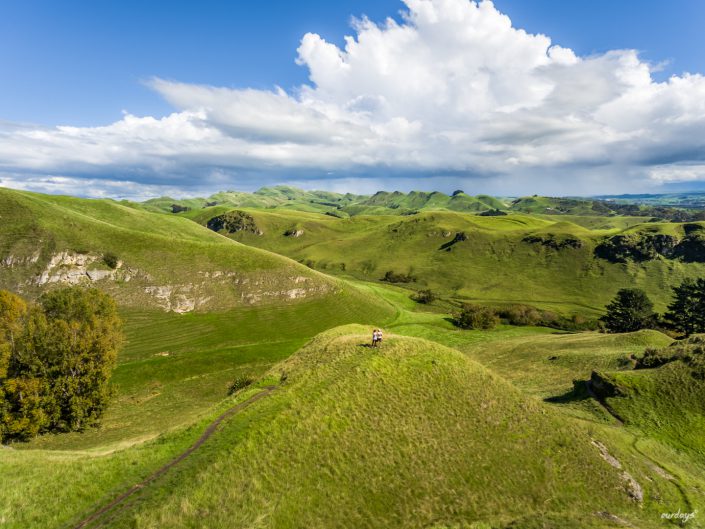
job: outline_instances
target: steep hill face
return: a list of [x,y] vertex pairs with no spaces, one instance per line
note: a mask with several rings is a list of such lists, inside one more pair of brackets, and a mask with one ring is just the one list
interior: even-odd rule
[[[380,280],[389,271],[408,277],[407,286],[414,289],[430,288],[446,295],[490,302],[530,303],[561,311],[595,313],[611,300],[619,288],[637,286],[645,289],[661,310],[670,300],[669,288],[686,278],[705,274],[705,259],[700,259],[701,223],[649,223],[622,229],[592,230],[558,217],[515,214],[498,217],[487,217],[451,212],[426,212],[406,217],[380,216],[359,216],[349,219],[295,212],[248,210],[247,214],[258,228],[222,233],[241,242],[276,252],[328,273],[348,274],[367,280]],[[659,253],[653,246],[662,237],[672,242],[673,251],[666,255]],[[206,225],[210,219],[206,210],[193,219]]]
[[606,460],[618,456],[605,440],[596,438],[577,423],[567,423],[538,401],[523,397],[518,391],[460,353],[423,340],[388,335],[381,349],[367,348],[368,328],[349,326],[322,334],[270,373],[273,380],[283,381],[273,394],[242,412],[219,432],[205,451],[183,465],[178,472],[144,490],[141,499],[116,514],[109,527],[208,527],[212,529],[247,527],[346,527],[367,528],[490,527],[605,527],[607,518],[633,522],[640,517],[639,474],[624,464],[618,469]]
[[342,284],[278,255],[236,243],[186,219],[148,212],[107,200],[89,200],[36,194],[0,189],[0,287],[33,297],[47,289],[70,284],[94,285],[113,294],[122,306],[142,308],[160,308],[167,311],[184,312],[227,309],[232,307],[284,303],[333,295],[345,288]]

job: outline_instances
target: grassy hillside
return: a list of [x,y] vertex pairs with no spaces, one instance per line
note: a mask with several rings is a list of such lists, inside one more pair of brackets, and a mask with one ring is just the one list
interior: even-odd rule
[[197,421],[215,405],[227,397],[230,384],[239,377],[259,378],[273,365],[291,355],[315,334],[341,324],[353,322],[381,325],[391,320],[394,311],[388,306],[352,291],[335,297],[300,302],[292,306],[269,306],[237,309],[219,313],[177,315],[153,311],[147,312],[125,311],[127,344],[119,356],[119,363],[112,380],[117,393],[106,413],[100,428],[82,433],[39,437],[24,448],[83,449],[109,445],[122,446],[156,437],[164,432]]
[[648,433],[650,437],[671,445],[678,449],[696,454],[701,467],[705,472],[705,440],[701,434],[705,425],[705,360],[704,337],[697,336],[656,350],[651,350],[646,354],[657,358],[666,363],[657,367],[639,369],[623,372],[602,371],[597,378],[597,384],[603,381],[609,387],[601,389],[607,403],[614,412],[628,424],[638,427]]
[[[159,308],[179,312],[225,310],[233,307],[291,303],[301,300],[333,296],[346,289],[345,285],[280,256],[238,244],[186,219],[143,211],[107,200],[87,200],[68,197],[51,196],[0,189],[0,287],[33,296],[48,288],[67,283],[91,284],[111,292],[123,306]],[[114,257],[113,267],[106,256]]]
[[[101,431],[42,438],[19,450],[0,451],[0,469],[6,477],[0,486],[0,516],[9,528],[58,527],[118,495],[192,443],[208,421],[233,401],[224,397],[228,382],[239,374],[266,375],[257,385],[285,382],[272,396],[233,418],[203,448],[148,488],[104,527],[270,527],[339,527],[353,519],[356,527],[516,527],[622,527],[626,521],[640,528],[661,527],[660,512],[702,508],[702,486],[692,453],[681,452],[637,426],[620,427],[587,395],[569,395],[572,379],[586,379],[592,369],[630,369],[619,361],[648,347],[659,347],[670,341],[660,333],[555,335],[542,328],[503,327],[490,331],[459,331],[447,322],[443,313],[420,312],[400,288],[370,285],[361,289],[367,296],[381,296],[395,307],[396,314],[345,314],[355,308],[344,300],[329,312],[318,306],[284,317],[270,307],[217,315],[129,314],[129,344],[116,375],[120,394]],[[286,361],[314,329],[334,325],[336,320],[367,317],[370,327],[349,326],[322,334]],[[381,350],[368,349],[369,329],[386,318],[387,340]],[[643,507],[628,498],[621,472],[626,470],[642,487]],[[602,444],[623,466],[619,471],[606,464],[592,440]],[[642,407],[656,417],[665,410],[646,403]],[[567,394],[564,402],[542,402],[543,398]],[[394,333],[426,337],[436,342],[402,337]],[[258,390],[252,387],[235,397],[240,400]],[[458,351],[491,367],[491,372]]]
[[[100,429],[80,434],[42,437],[29,446],[58,449],[130,444],[152,438],[168,430],[190,424],[227,396],[229,384],[240,375],[256,378],[276,362],[290,355],[312,336],[328,328],[351,322],[382,324],[396,313],[390,304],[341,281],[323,275],[279,255],[238,244],[188,220],[138,210],[113,202],[40,195],[0,189],[0,287],[33,297],[48,289],[71,283],[94,286],[112,293],[120,303],[128,340],[113,379],[117,392]],[[102,257],[113,252],[121,263],[112,270]]]
[[286,374],[286,381],[276,393],[223,427],[208,451],[187,462],[179,472],[142,491],[140,501],[118,513],[109,527],[191,527],[205,524],[209,527],[439,527],[508,527],[512,522],[522,527],[602,527],[606,521],[594,513],[605,512],[628,519],[639,518],[639,507],[630,499],[618,472],[601,457],[586,429],[563,422],[541,404],[523,397],[517,390],[457,352],[424,340],[389,336],[381,351],[365,347],[367,328],[348,327],[323,334],[271,372],[273,381]]
[[[416,280],[405,286],[414,289],[430,288],[445,296],[494,303],[527,303],[562,312],[577,312],[595,316],[621,287],[638,286],[645,289],[661,311],[669,301],[670,287],[686,278],[705,274],[705,263],[684,263],[679,259],[658,257],[642,262],[613,262],[596,256],[596,248],[605,240],[617,235],[671,233],[684,237],[683,224],[653,223],[635,226],[629,223],[607,229],[594,229],[576,224],[563,217],[516,214],[498,217],[483,217],[453,212],[428,212],[406,217],[384,216],[358,216],[348,219],[298,212],[248,210],[260,232],[240,231],[227,235],[241,242],[285,255],[321,271],[375,281],[381,279],[388,270],[409,275]],[[195,221],[206,224],[211,216],[206,210],[191,216]]]

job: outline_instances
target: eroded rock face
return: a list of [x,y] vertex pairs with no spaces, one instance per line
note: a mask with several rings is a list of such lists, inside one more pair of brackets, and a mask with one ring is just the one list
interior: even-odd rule
[[631,234],[627,235],[616,235],[604,241],[595,248],[595,256],[616,263],[624,263],[630,261],[641,262],[656,259],[659,255],[670,259],[675,256],[678,239],[674,236],[663,234]]
[[198,294],[197,289],[189,283],[185,285],[174,285],[152,286],[145,287],[145,292],[154,298],[162,309],[168,312],[185,313],[192,312],[198,307],[205,305],[211,298]]
[[[107,266],[102,255],[97,254],[62,251],[51,256],[43,269],[23,281],[19,286],[38,293],[47,288],[62,285],[94,285],[109,292],[123,305],[158,308],[167,312],[184,313],[209,309],[226,310],[235,306],[292,301],[325,294],[336,288],[332,284],[301,275],[284,275],[261,273],[244,274],[236,270],[220,270],[196,271],[190,276],[182,279],[183,283],[156,278],[145,272],[125,265],[119,260],[113,270]],[[0,267],[14,267],[41,262],[38,254],[20,258],[8,256],[0,261]]]
[[705,232],[699,231],[694,231],[684,237],[677,246],[674,252],[674,256],[680,258],[685,262],[696,262],[700,263],[705,262]]
[[41,252],[37,251],[29,256],[21,256],[9,255],[0,260],[0,266],[8,268],[12,268],[18,266],[24,266],[32,264],[36,264],[39,260]]
[[288,237],[298,238],[304,235],[304,230],[302,229],[290,229],[285,232],[284,235]]
[[242,231],[249,232],[259,236],[263,235],[263,231],[257,226],[253,217],[245,212],[234,210],[212,218],[207,223],[207,227],[212,230],[218,232],[223,231],[232,234]]
[[642,262],[651,260],[661,257],[668,259],[681,259],[685,262],[705,262],[705,232],[698,229],[686,229],[687,236],[680,240],[671,235],[661,234],[640,234],[616,235],[604,241],[595,248],[595,256],[616,263],[625,263],[629,261]]
[[44,271],[38,276],[34,278],[33,283],[39,286],[50,284],[58,284],[78,285],[84,283],[120,279],[128,282],[132,277],[129,271],[123,268],[123,263],[119,260],[115,269],[103,269],[95,265],[103,259],[97,255],[63,251],[51,257]]
[[246,304],[256,304],[264,302],[268,300],[295,300],[317,295],[325,294],[331,291],[332,287],[326,284],[311,285],[311,278],[300,276],[287,277],[287,282],[293,288],[275,289],[271,289],[264,280],[258,280],[250,281],[247,277],[235,282],[242,286],[247,285],[247,289],[243,289],[239,298]]
[[594,371],[591,373],[590,384],[592,389],[597,396],[601,399],[623,395],[622,391],[618,388],[616,384],[604,374]]
[[642,504],[644,496],[643,490],[639,483],[625,470],[619,460],[610,454],[606,446],[599,441],[593,440],[592,443],[599,451],[602,458],[615,469],[622,470],[620,476],[622,480],[625,492],[633,501]]

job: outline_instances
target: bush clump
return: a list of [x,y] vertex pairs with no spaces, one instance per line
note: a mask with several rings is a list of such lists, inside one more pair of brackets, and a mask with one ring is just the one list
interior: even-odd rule
[[412,300],[418,303],[425,304],[429,304],[435,301],[436,297],[435,293],[429,289],[425,289],[414,293],[411,297]]
[[382,279],[382,280],[391,283],[409,283],[414,281],[417,279],[411,274],[398,273],[390,270],[386,272]]
[[103,262],[110,268],[114,270],[116,269],[119,263],[119,258],[115,254],[111,252],[108,252],[103,255]]
[[574,331],[583,330],[597,330],[599,327],[599,322],[591,320],[579,315],[563,316],[547,310],[543,310],[530,305],[518,304],[513,304],[500,307],[496,311],[501,320],[508,325],[521,326],[531,326],[546,327],[564,330]]
[[211,230],[217,232],[224,231],[229,234],[234,234],[242,231],[252,233],[259,236],[263,235],[263,231],[258,227],[253,217],[244,211],[234,210],[211,218],[207,223],[207,227]]
[[455,325],[461,328],[466,329],[489,330],[499,325],[500,319],[496,312],[491,308],[484,306],[466,303],[462,306],[460,310],[455,316],[454,321]]
[[230,386],[228,391],[228,395],[231,395],[251,385],[254,381],[251,377],[247,375],[243,375],[234,380]]
[[656,368],[675,361],[680,361],[694,369],[695,373],[705,374],[705,334],[697,334],[682,340],[676,341],[667,347],[658,349],[654,348],[646,349],[643,355],[636,359],[636,369],[652,368]]

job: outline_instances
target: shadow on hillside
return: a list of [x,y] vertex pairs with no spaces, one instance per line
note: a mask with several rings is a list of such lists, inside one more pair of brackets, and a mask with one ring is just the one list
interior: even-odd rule
[[549,403],[564,404],[586,400],[591,398],[588,389],[586,381],[580,380],[574,380],[572,389],[564,394],[545,398],[544,401]]

